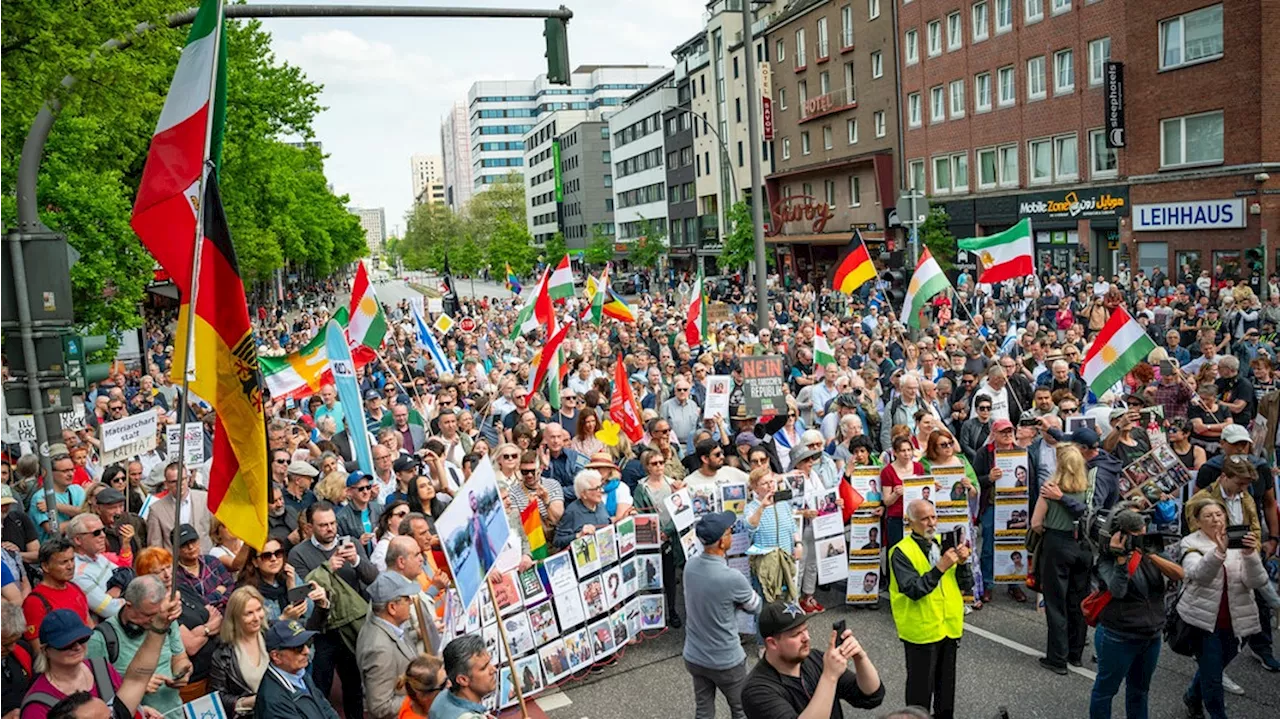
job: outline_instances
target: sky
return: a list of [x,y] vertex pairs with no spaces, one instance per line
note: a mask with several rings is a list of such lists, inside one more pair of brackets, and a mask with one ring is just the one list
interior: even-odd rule
[[[314,121],[314,130],[327,155],[326,174],[338,194],[348,194],[352,205],[385,208],[388,234],[403,231],[405,214],[413,203],[409,156],[415,153],[441,154],[440,123],[455,101],[464,101],[473,81],[531,79],[546,71],[542,19],[335,18],[331,19],[268,19],[263,25],[273,36],[277,58],[300,68],[310,80],[324,85],[321,102],[326,108]],[[553,8],[563,3],[575,13],[568,25],[570,66],[609,64],[644,64],[671,67],[671,50],[702,28],[703,0],[494,0],[380,0],[369,4]]]

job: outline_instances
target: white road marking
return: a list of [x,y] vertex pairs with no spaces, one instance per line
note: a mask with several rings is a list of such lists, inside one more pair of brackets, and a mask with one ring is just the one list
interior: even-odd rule
[[[1044,652],[1025,645],[990,631],[971,625],[965,625],[965,633],[972,633],[1029,656],[1038,658],[1044,656]],[[1071,665],[1067,665],[1068,670],[1092,681],[1096,680],[1096,672]]]

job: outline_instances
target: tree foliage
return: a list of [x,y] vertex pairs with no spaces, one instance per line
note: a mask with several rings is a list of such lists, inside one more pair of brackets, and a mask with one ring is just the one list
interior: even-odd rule
[[[750,206],[744,201],[739,201],[730,206],[726,220],[730,228],[724,239],[722,251],[717,259],[717,266],[723,271],[737,271],[746,268],[755,258],[755,253],[752,212]],[[776,260],[772,253],[766,252],[766,262],[771,269],[775,266]]]
[[[4,0],[0,47],[0,94],[4,95],[0,125],[0,183],[4,217],[12,223],[16,214],[15,192],[18,163],[27,129],[46,98],[57,97],[63,106],[48,141],[38,183],[41,218],[51,228],[64,233],[82,257],[71,273],[77,319],[99,333],[140,325],[138,311],[154,263],[129,227],[130,213],[151,138],[188,30],[152,30],[124,51],[95,53],[104,40],[125,37],[141,21],[161,22],[166,14],[192,6],[191,0],[82,0],[72,4],[46,0]],[[347,200],[328,191],[319,150],[294,148],[277,140],[284,135],[312,136],[311,123],[320,110],[318,85],[307,82],[300,70],[278,61],[270,50],[270,37],[257,22],[228,21],[225,39],[228,47],[228,114],[220,179],[232,234],[246,282],[264,278],[288,261],[323,275],[364,253],[364,239],[357,220],[343,209]],[[69,93],[59,86],[66,73],[80,80]]]
[[595,266],[603,266],[614,258],[614,238],[604,233],[601,225],[592,225],[592,235],[584,251],[584,260],[587,264]]
[[629,260],[637,266],[652,269],[657,267],[661,259],[667,252],[667,248],[665,240],[665,233],[657,224],[643,218],[639,226],[640,235],[627,254]]
[[545,244],[541,253],[545,262],[552,263],[557,263],[568,253],[567,246],[564,236],[561,232],[556,232]]
[[919,229],[920,239],[929,250],[934,258],[939,264],[943,271],[950,271],[955,263],[957,247],[955,238],[948,228],[949,220],[949,215],[942,207],[933,206]]
[[532,237],[523,223],[518,223],[511,219],[503,219],[496,226],[489,237],[487,253],[491,266],[505,268],[508,263],[517,276],[524,276],[532,272],[537,252],[532,245]]

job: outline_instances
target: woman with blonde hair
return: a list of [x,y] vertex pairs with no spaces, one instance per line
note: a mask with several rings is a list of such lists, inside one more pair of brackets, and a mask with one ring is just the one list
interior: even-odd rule
[[221,643],[214,649],[211,661],[209,687],[213,692],[219,692],[225,711],[232,715],[246,715],[252,712],[259,685],[270,664],[265,644],[264,633],[267,623],[264,598],[257,589],[251,586],[242,586],[235,590],[228,600],[227,611],[219,633]]
[[325,476],[317,482],[313,490],[317,498],[337,506],[346,501],[346,480],[348,475],[340,469]]
[[431,707],[437,695],[446,688],[447,678],[442,659],[434,655],[422,654],[411,661],[398,681],[396,688],[397,692],[405,694],[397,719],[427,719]]
[[515,443],[505,442],[498,445],[492,454],[496,462],[495,473],[500,484],[505,484],[509,487],[520,481],[519,467],[522,450]]
[[1032,514],[1031,529],[1043,535],[1039,551],[1039,579],[1044,599],[1048,638],[1046,656],[1039,660],[1041,665],[1060,675],[1068,674],[1067,665],[1081,666],[1087,631],[1080,605],[1089,592],[1092,555],[1085,536],[1078,532],[1076,522],[1092,502],[1093,487],[1082,452],[1076,444],[1063,443],[1056,450],[1057,466],[1055,472],[1042,487]]

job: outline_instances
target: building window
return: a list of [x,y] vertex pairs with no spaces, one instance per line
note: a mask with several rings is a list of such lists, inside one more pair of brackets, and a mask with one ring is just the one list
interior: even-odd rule
[[910,127],[919,127],[922,123],[922,116],[921,97],[919,93],[912,93],[908,95],[908,123]]
[[1052,14],[1056,15],[1070,11],[1071,7],[1071,0],[1052,0]]
[[797,83],[798,98],[800,110],[803,116],[805,106],[807,102],[807,81],[802,80]]
[[925,164],[924,160],[911,160],[908,164],[909,189],[921,191],[925,189]]
[[986,2],[977,2],[972,7],[972,16],[971,21],[972,27],[973,41],[978,42],[987,39],[989,31],[988,28],[988,7]]
[[1046,138],[1042,140],[1033,140],[1028,143],[1029,152],[1028,176],[1030,184],[1046,184],[1052,181],[1052,142]]
[[802,155],[809,155],[811,152],[810,136],[807,130],[800,133],[801,135]]
[[1013,26],[1013,20],[1012,5],[1015,0],[995,0],[995,30],[997,34],[1011,31]]
[[975,112],[982,112],[989,111],[992,106],[991,86],[990,82],[991,78],[990,73],[982,73],[975,76],[974,84],[975,90]]
[[1105,63],[1110,60],[1110,48],[1111,42],[1109,37],[1104,37],[1090,42],[1088,46],[1088,64],[1089,86],[1100,86],[1104,80]]
[[883,77],[883,57],[881,51],[876,51],[870,54],[871,59],[872,75],[873,79],[877,79]]
[[813,191],[811,183],[802,183],[802,193],[804,196],[813,197]]
[[1014,104],[1016,100],[1016,90],[1015,69],[1012,65],[997,69],[998,91],[998,102],[1001,107],[1010,106]]
[[954,155],[951,158],[952,190],[956,192],[966,192],[968,189],[968,157],[967,152]]
[[998,161],[996,148],[978,149],[976,155],[978,166],[977,186],[979,190],[995,188],[998,184]]
[[960,12],[954,12],[949,15],[947,19],[948,37],[948,50],[953,51],[961,48],[963,43],[962,32],[962,20]]
[[1192,165],[1221,163],[1224,159],[1223,148],[1223,111],[1205,113],[1163,120],[1161,124],[1161,167],[1165,168]]
[[822,71],[819,75],[820,95],[827,95],[831,91],[828,71]]
[[740,168],[744,166],[744,158],[743,145],[742,141],[738,141],[736,145],[737,163]]
[[823,126],[823,142],[825,151],[833,149],[833,134],[830,126]]
[[805,38],[805,29],[801,28],[795,32],[795,52],[794,67],[798,69],[806,67],[806,62],[805,57],[806,53]]
[[1054,56],[1055,78],[1055,94],[1064,94],[1071,93],[1074,89],[1074,73],[1073,52],[1070,48],[1056,52]]
[[886,136],[887,131],[886,116],[884,111],[877,111],[873,114],[873,118],[875,129],[875,136],[878,138],[882,138]]
[[776,59],[780,62],[785,60],[785,43],[783,39],[778,39],[775,47],[776,51]]
[[1027,63],[1027,80],[1028,100],[1043,99],[1046,95],[1045,60],[1044,56],[1040,56],[1029,59]]
[[741,123],[742,119],[741,98],[735,98],[735,120],[737,123]]
[[828,28],[826,17],[820,17],[817,22],[817,57],[819,61],[829,58]]
[[938,157],[933,159],[933,192],[940,194],[949,193],[951,190],[951,164],[949,156]]
[[1089,134],[1090,154],[1090,179],[1115,177],[1118,173],[1118,161],[1116,149],[1106,147],[1106,135],[1104,130],[1091,130]]
[[858,124],[856,119],[849,119],[847,122],[847,134],[848,144],[852,145],[858,143]]
[[1025,8],[1025,23],[1030,24],[1042,20],[1044,16],[1043,7],[1043,0],[1024,0]]
[[789,138],[782,138],[782,160],[789,160],[791,156],[790,143]]
[[1079,176],[1078,167],[1078,155],[1077,138],[1075,134],[1054,137],[1054,179],[1059,182],[1076,180]]
[[824,183],[824,191],[826,203],[831,206],[835,206],[836,202],[835,195],[836,197],[836,183],[832,180],[826,180]]
[[943,86],[937,86],[930,89],[931,97],[931,123],[935,124],[944,121],[945,117],[945,91]]
[[940,55],[942,51],[941,21],[937,20],[933,20],[928,23],[927,27],[928,55],[931,57]]
[[999,165],[999,182],[1002,187],[1017,187],[1019,183],[1018,146],[1014,144],[998,147]]
[[849,207],[858,207],[861,205],[860,178],[855,175],[848,176],[849,202]]
[[964,80],[956,80],[951,82],[949,87],[950,107],[950,118],[956,119],[964,116],[965,110],[964,94],[965,84]]
[[853,62],[848,62],[844,64],[844,74],[845,104],[848,105],[856,102],[856,91],[854,70],[854,66]]
[[1162,22],[1159,27],[1160,35],[1160,68],[1164,70],[1216,59],[1223,55],[1222,4],[1200,9]]
[[851,5],[846,5],[841,8],[841,45],[842,49],[852,48],[853,44],[853,24],[852,9]]
[[779,88],[777,98],[778,96],[778,103],[780,107],[780,110],[787,110],[786,92],[786,88]]
[[868,19],[873,20],[878,18],[880,14],[880,0],[868,0]]
[[918,31],[914,29],[906,31],[904,36],[905,56],[905,61],[907,65],[912,65],[917,63],[919,59],[918,36]]

